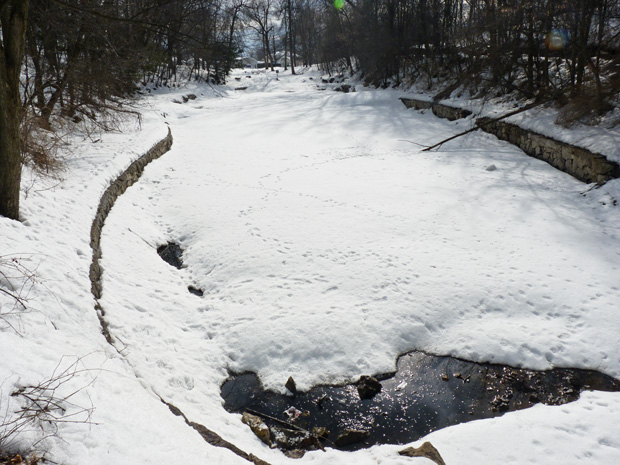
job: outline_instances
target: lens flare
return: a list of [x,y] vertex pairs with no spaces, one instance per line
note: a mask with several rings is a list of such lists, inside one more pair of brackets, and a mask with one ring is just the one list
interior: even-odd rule
[[341,10],[344,6],[344,0],[334,0],[334,7],[339,10]]
[[552,51],[556,51],[561,50],[567,45],[568,41],[568,35],[565,30],[558,29],[554,29],[546,35],[545,42],[546,46]]

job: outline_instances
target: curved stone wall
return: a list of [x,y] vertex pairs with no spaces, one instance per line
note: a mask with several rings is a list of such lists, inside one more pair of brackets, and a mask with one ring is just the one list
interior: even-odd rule
[[[94,219],[91,228],[91,238],[92,260],[90,268],[91,291],[96,300],[100,299],[102,290],[101,279],[102,271],[99,264],[101,253],[100,243],[101,237],[101,232],[108,214],[118,197],[122,194],[141,177],[145,167],[154,160],[160,157],[171,148],[173,141],[172,134],[169,127],[167,136],[156,144],[143,155],[135,161],[111,183],[102,196]],[[95,307],[102,327],[102,331],[108,342],[112,344],[112,339],[107,327],[104,317],[104,312],[98,302]]]

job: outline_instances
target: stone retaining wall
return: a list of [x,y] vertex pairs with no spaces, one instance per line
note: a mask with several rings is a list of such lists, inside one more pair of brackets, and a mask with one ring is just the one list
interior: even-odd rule
[[457,108],[452,107],[445,105],[437,103],[433,103],[432,108],[433,113],[438,117],[445,118],[452,121],[470,116],[472,112],[468,110]]
[[[584,182],[601,184],[613,179],[620,177],[620,166],[603,155],[591,152],[586,149],[568,144],[503,121],[495,121],[489,118],[478,118],[475,124],[481,129],[515,145],[530,156],[540,159]],[[453,120],[469,116],[471,112],[441,104],[416,99],[400,98],[407,108],[424,109],[432,108],[433,112],[436,116]]]
[[433,103],[429,101],[420,100],[408,98],[400,98],[401,102],[408,108],[412,108],[416,110],[429,109],[433,108],[432,107]]
[[620,166],[615,162],[608,160],[605,156],[591,152],[586,149],[567,144],[525,129],[513,124],[501,121],[494,121],[489,118],[480,118],[476,121],[476,125],[486,132],[490,133],[521,148],[528,155],[545,161],[556,168],[569,174],[581,181],[588,183],[595,183],[602,184],[612,179],[620,177]]
[[[90,268],[91,292],[97,301],[101,296],[102,289],[101,280],[102,271],[99,264],[101,253],[100,241],[102,229],[108,214],[118,197],[123,193],[140,178],[146,165],[160,157],[171,148],[173,141],[172,133],[168,128],[168,135],[156,144],[143,155],[135,161],[111,183],[102,196],[94,219],[91,228],[91,247],[93,254]],[[112,339],[107,328],[107,324],[104,319],[104,312],[98,302],[95,307],[102,327],[102,331],[108,342],[112,344]]]
[[434,102],[408,98],[399,98],[407,108],[413,108],[417,110],[427,109],[431,109],[436,116],[447,119],[451,121],[471,116],[472,112],[468,110],[453,107]]

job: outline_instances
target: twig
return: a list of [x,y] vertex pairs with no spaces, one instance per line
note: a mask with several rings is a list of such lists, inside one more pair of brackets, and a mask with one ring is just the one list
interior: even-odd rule
[[[5,256],[0,256],[0,294],[4,294],[12,299],[14,303],[10,310],[3,310],[0,304],[0,319],[18,334],[20,334],[18,330],[7,317],[26,313],[30,310],[27,305],[28,300],[27,297],[30,290],[36,281],[36,277],[35,272],[21,264],[21,259],[24,257],[7,255]],[[14,284],[14,280],[22,281],[20,284]],[[26,288],[29,284],[30,288]]]
[[135,232],[130,228],[128,226],[128,231],[132,233],[142,240],[144,242],[150,247],[153,248],[154,246],[141,236]]
[[18,397],[25,400],[21,408],[9,416],[7,410],[4,419],[0,419],[0,450],[5,448],[13,442],[20,433],[31,426],[39,426],[44,432],[43,437],[30,446],[35,447],[39,442],[47,437],[57,435],[59,424],[70,423],[79,423],[93,425],[91,419],[94,408],[91,401],[90,407],[82,407],[72,402],[70,399],[93,384],[98,377],[94,375],[89,382],[66,394],[60,394],[59,389],[63,388],[74,379],[74,377],[83,373],[91,372],[90,369],[79,367],[84,357],[79,357],[65,368],[60,368],[65,358],[63,356],[49,378],[36,385],[24,386],[12,392],[9,397]]
[[299,426],[285,420],[282,420],[264,413],[256,411],[252,409],[246,408],[245,410],[250,413],[276,422],[287,426],[297,430],[306,433],[310,432]]
[[422,147],[428,148],[430,146],[422,144],[413,141],[401,139],[397,140],[399,141],[408,142],[415,145]]
[[[305,429],[288,421],[279,419],[264,413],[256,411],[252,409],[247,408],[244,410],[251,414],[276,422],[312,436],[317,436]],[[323,437],[321,438],[325,440],[333,444],[335,444],[327,438]]]
[[7,295],[12,298],[20,305],[25,309],[27,308],[25,304],[23,299],[19,296],[12,293],[4,289],[0,288],[0,292],[1,292]]
[[475,127],[443,140],[440,142],[432,146],[426,148],[422,150],[424,152],[429,151],[444,144],[445,143],[457,138],[473,132],[481,128],[477,126],[475,126]]

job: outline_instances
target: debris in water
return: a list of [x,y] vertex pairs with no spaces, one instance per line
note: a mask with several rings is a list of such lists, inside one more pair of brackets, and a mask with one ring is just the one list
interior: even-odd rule
[[380,392],[382,388],[381,383],[374,377],[370,376],[362,375],[358,383],[357,389],[359,395],[361,399],[370,399]]
[[346,429],[343,433],[339,435],[335,441],[335,445],[339,447],[344,447],[353,444],[362,442],[370,436],[370,432],[365,430],[360,430]]
[[158,247],[157,252],[164,261],[178,269],[181,269],[183,265],[182,257],[183,253],[183,249],[176,243],[172,242]]
[[[505,412],[523,409],[539,403],[558,405],[576,400],[583,390],[620,391],[620,382],[606,375],[589,370],[563,369],[536,371],[491,364],[473,363],[450,357],[433,356],[419,352],[412,352],[399,357],[397,371],[390,377],[380,376],[381,394],[361,401],[357,383],[333,386],[320,385],[307,392],[298,392],[294,397],[264,390],[255,374],[247,373],[231,377],[221,388],[227,411],[242,413],[247,412],[260,416],[271,431],[272,443],[284,451],[321,449],[323,445],[348,450],[356,450],[378,444],[406,444],[417,440],[438,429],[474,420],[500,416]],[[330,432],[329,437],[340,439],[327,440],[324,431]],[[355,441],[356,435],[350,431],[362,431]],[[287,412],[292,413],[290,422]]]
[[293,422],[302,415],[302,411],[298,410],[294,407],[291,407],[288,409],[284,412],[288,417],[289,422]]
[[260,417],[251,414],[245,411],[242,416],[242,422],[250,427],[251,430],[266,444],[270,446],[272,445],[270,430],[269,428]]

